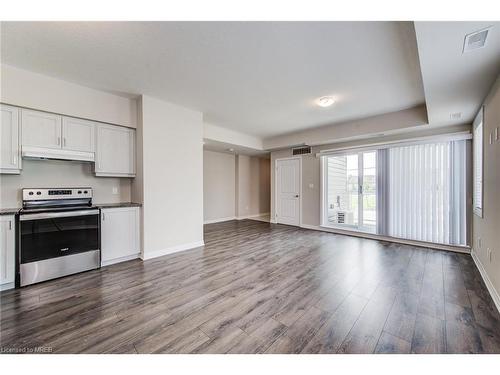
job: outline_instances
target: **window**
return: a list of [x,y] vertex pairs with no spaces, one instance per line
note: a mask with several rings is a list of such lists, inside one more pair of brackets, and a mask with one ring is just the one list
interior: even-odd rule
[[351,229],[361,230],[372,233],[376,233],[376,151],[369,151],[328,157],[326,161],[327,176],[328,176],[326,183],[326,206],[324,222],[328,225],[336,225]]
[[480,217],[484,216],[483,215],[483,146],[483,109],[481,109],[473,123],[473,209],[474,213]]
[[394,237],[436,243],[466,245],[466,140],[453,141],[410,143],[373,150],[368,150],[323,156],[323,210],[322,225],[326,226],[360,231]]

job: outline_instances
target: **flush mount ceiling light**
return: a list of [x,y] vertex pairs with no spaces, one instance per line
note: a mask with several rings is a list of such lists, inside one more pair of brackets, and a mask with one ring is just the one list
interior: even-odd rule
[[318,106],[323,107],[328,107],[334,104],[335,100],[330,96],[324,96],[319,98],[318,98],[316,102]]

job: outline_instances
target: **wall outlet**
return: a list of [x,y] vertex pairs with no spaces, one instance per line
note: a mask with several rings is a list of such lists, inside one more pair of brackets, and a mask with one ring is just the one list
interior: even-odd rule
[[117,195],[119,192],[119,191],[118,187],[113,187],[112,189],[112,193],[113,195]]

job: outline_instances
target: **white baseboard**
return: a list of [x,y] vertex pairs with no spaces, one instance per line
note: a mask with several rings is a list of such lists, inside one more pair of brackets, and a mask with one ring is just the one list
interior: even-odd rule
[[206,220],[205,219],[204,224],[209,224],[222,222],[234,220],[238,219],[234,216],[230,217],[227,217],[215,219]]
[[491,296],[498,311],[500,312],[500,295],[497,290],[496,290],[479,258],[473,250],[472,250],[471,254],[473,260],[476,265]]
[[306,224],[301,224],[300,227],[302,228],[326,232],[337,234],[347,235],[357,237],[390,242],[408,245],[435,249],[468,254],[471,252],[469,248],[457,246],[431,243],[404,239],[360,232],[339,229],[327,227],[310,225]]
[[187,250],[195,248],[204,246],[204,240],[200,241],[189,243],[173,246],[168,248],[150,252],[145,253],[147,254],[142,254],[141,259],[146,260],[151,259],[170,254]]
[[15,287],[15,283],[13,282],[9,283],[1,284],[0,287],[0,291],[4,291],[6,290],[13,289]]
[[131,260],[140,258],[140,253],[136,253],[138,254],[135,254],[118,258],[105,261],[101,261],[101,267],[109,266],[110,265],[119,263]]
[[270,215],[270,213],[268,212],[266,213],[262,213],[249,215],[241,216],[236,217],[236,220],[240,220],[256,218],[266,215]]
[[238,220],[253,219],[261,217],[261,216],[270,215],[269,211],[266,213],[253,214],[251,215],[239,216],[227,217],[216,219],[205,220],[203,224],[210,224],[234,220]]

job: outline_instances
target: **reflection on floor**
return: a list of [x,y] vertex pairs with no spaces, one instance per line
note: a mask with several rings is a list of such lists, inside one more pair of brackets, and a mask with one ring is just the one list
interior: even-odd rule
[[46,347],[57,353],[395,353],[500,353],[500,317],[470,256],[346,236],[251,220],[243,220],[205,225],[205,247],[144,261],[131,261],[1,294],[1,345],[3,349]]

